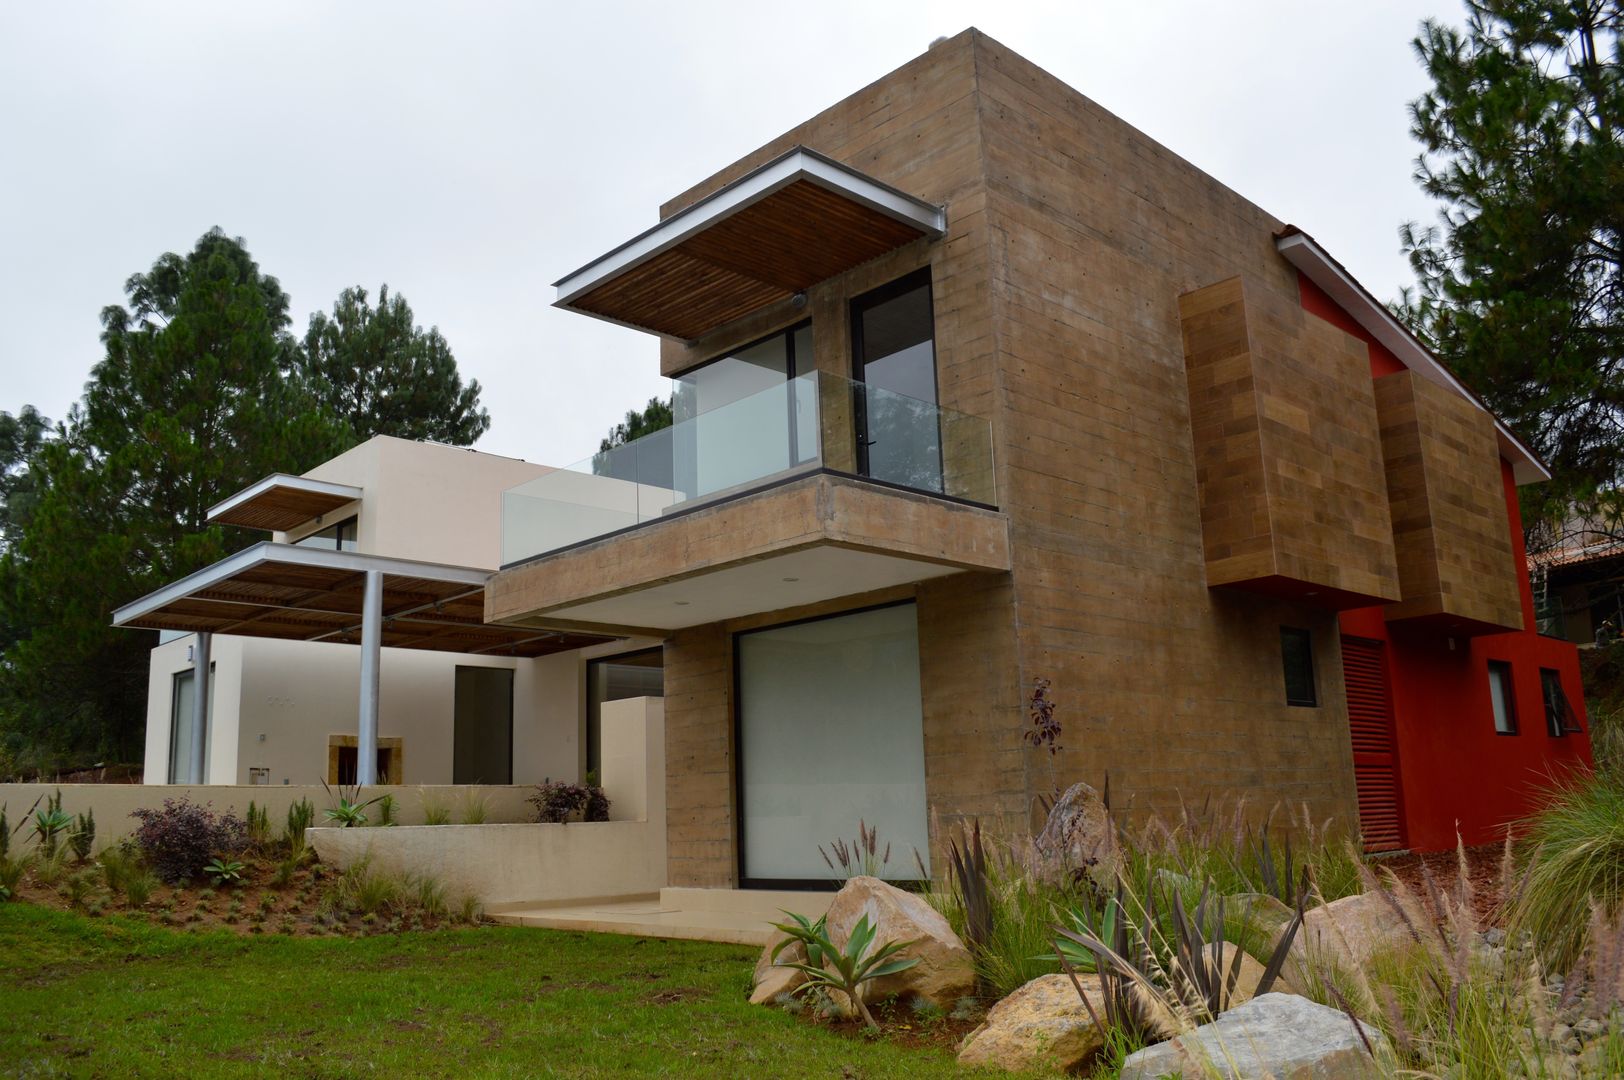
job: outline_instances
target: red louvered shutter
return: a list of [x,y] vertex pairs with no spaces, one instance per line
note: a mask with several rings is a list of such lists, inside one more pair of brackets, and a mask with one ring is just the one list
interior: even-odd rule
[[1384,649],[1382,643],[1343,637],[1342,650],[1360,823],[1365,850],[1372,853],[1399,850],[1406,846],[1402,815],[1392,711],[1386,676]]

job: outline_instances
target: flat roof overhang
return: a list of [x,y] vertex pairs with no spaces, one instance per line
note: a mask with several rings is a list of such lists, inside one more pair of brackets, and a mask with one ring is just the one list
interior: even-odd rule
[[686,342],[922,237],[939,238],[946,230],[945,210],[900,191],[804,147],[797,146],[555,283],[555,306]]
[[270,531],[286,531],[361,498],[363,494],[362,488],[279,473],[270,475],[211,507],[206,514],[210,522]]
[[884,487],[836,474],[818,473],[746,496],[533,559],[495,573],[486,589],[487,622],[614,633],[663,635],[677,629],[854,596],[963,572],[1002,572],[1011,569],[1007,517],[996,510]]
[[360,644],[365,580],[369,570],[382,573],[382,646],[532,658],[611,640],[602,636],[489,625],[484,622],[485,587],[490,571],[263,541],[118,609],[113,616],[114,626],[296,640]]
[[1491,415],[1501,456],[1512,464],[1515,483],[1521,485],[1550,480],[1549,468],[1486,404],[1483,399],[1458,379],[1434,354],[1311,236],[1295,226],[1288,226],[1275,237],[1277,250],[1412,371],[1457,393]]

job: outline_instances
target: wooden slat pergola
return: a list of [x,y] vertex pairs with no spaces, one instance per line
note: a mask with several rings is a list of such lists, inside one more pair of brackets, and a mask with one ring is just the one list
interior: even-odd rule
[[[196,701],[205,703],[193,721],[195,728],[206,722],[208,652],[214,633],[361,645],[360,745],[376,744],[378,652],[384,647],[532,658],[612,640],[601,636],[484,623],[484,590],[490,571],[264,541],[116,610],[112,619],[115,626],[196,633],[198,637]],[[373,755],[360,754],[357,761],[362,773],[371,773],[375,766]],[[194,760],[194,775],[202,775],[202,761]],[[361,775],[361,783],[375,783],[376,775]],[[200,756],[202,738],[192,740]]]
[[808,149],[795,147],[557,282],[556,306],[684,341],[690,340],[922,237],[937,238],[945,231],[945,211]]

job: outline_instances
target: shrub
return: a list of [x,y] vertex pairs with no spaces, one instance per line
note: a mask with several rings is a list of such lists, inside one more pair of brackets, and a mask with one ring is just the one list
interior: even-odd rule
[[17,888],[22,877],[28,868],[30,860],[26,857],[11,858],[0,854],[0,888],[4,888],[8,896],[15,895]]
[[391,826],[396,824],[397,804],[393,794],[386,794],[378,800],[378,826]]
[[443,796],[438,793],[432,793],[424,789],[419,791],[419,797],[422,805],[424,824],[434,826],[450,824],[451,819],[451,809]]
[[45,808],[35,809],[33,820],[36,843],[43,856],[49,860],[56,852],[59,838],[73,826],[73,817],[62,810],[60,789],[53,796],[47,800]]
[[203,871],[212,858],[240,853],[247,844],[247,830],[244,821],[229,812],[219,815],[182,797],[178,800],[166,798],[161,809],[140,809],[131,814],[142,823],[133,835],[149,866],[164,881],[174,883],[188,881]]
[[106,887],[115,894],[123,892],[129,878],[142,870],[139,853],[130,839],[103,849],[98,859]]
[[[864,1000],[861,988],[865,982],[907,970],[920,962],[917,958],[895,959],[896,954],[912,945],[913,941],[875,943],[876,929],[865,912],[853,927],[844,949],[837,948],[829,938],[824,917],[813,923],[803,916],[787,912],[790,921],[774,926],[787,936],[772,950],[771,959],[775,965],[792,968],[806,974],[807,980],[796,992],[834,989],[843,992],[859,1012],[870,1031],[879,1029]],[[802,943],[809,961],[778,964],[778,956],[793,942]]]
[[488,816],[488,799],[483,794],[471,789],[464,792],[462,803],[462,823],[469,825],[484,824]]
[[1608,917],[1618,912],[1624,902],[1624,774],[1611,773],[1569,779],[1551,790],[1542,809],[1531,819],[1525,841],[1525,879],[1511,916],[1511,930],[1529,932],[1542,959],[1558,971],[1568,972],[1579,959],[1586,944],[1591,905],[1599,905]]
[[607,821],[610,802],[601,788],[588,785],[549,781],[537,786],[535,793],[526,800],[536,808],[538,821],[542,823],[563,823],[574,820]]
[[246,830],[249,841],[255,848],[263,848],[271,842],[271,828],[267,809],[258,807],[255,802],[251,801],[246,813]]
[[289,807],[283,839],[292,854],[302,853],[306,849],[305,832],[314,822],[314,807],[308,799],[302,798]]
[[133,910],[142,908],[158,885],[156,877],[148,870],[142,868],[129,876],[124,882],[124,894],[128,907]]
[[239,883],[245,866],[243,862],[223,856],[217,856],[203,868],[203,872],[207,874],[215,886],[230,883]]
[[64,892],[72,909],[77,910],[81,908],[87,899],[94,891],[96,887],[95,881],[91,871],[82,870],[69,877],[64,887]]
[[93,809],[87,809],[85,813],[78,815],[68,840],[70,846],[78,860],[82,863],[88,861],[93,847],[96,830]]

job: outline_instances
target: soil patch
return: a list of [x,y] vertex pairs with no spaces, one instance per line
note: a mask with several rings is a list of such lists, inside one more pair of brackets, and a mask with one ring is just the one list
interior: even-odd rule
[[1474,909],[1481,924],[1485,926],[1501,921],[1503,845],[1492,844],[1466,848],[1460,852],[1411,853],[1378,860],[1374,864],[1379,875],[1382,869],[1390,870],[1430,911],[1432,906],[1426,881],[1429,874],[1437,890],[1453,893],[1458,889],[1464,860],[1465,875],[1471,889]]

